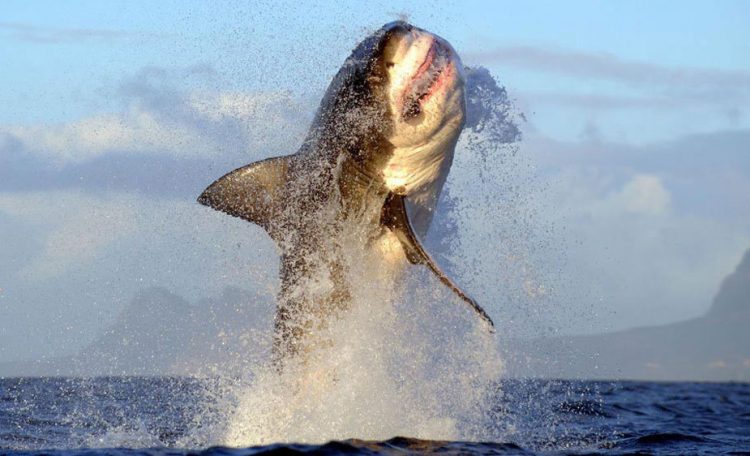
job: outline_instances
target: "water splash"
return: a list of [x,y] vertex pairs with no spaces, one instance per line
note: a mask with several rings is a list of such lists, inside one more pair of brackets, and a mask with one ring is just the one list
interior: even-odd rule
[[449,439],[470,438],[465,429],[482,406],[486,388],[500,373],[501,364],[493,341],[482,327],[450,316],[454,312],[436,309],[439,305],[456,311],[460,305],[435,296],[424,288],[420,296],[391,300],[385,288],[371,281],[356,290],[351,310],[342,318],[329,323],[321,336],[330,342],[328,347],[318,349],[301,362],[285,366],[281,375],[269,365],[259,367],[248,389],[238,392],[238,405],[228,423],[225,443],[235,446],[281,442],[318,442],[347,438],[384,439],[398,434],[428,439]]
[[[394,268],[362,248],[362,233],[345,233],[342,243],[347,261],[346,274],[352,290],[351,308],[336,318],[317,326],[315,338],[323,342],[308,354],[288,363],[280,373],[270,362],[258,364],[242,378],[224,384],[212,398],[232,410],[221,419],[219,443],[234,446],[245,446],[278,442],[320,442],[346,438],[381,439],[402,435],[424,439],[477,440],[490,438],[487,422],[490,418],[489,397],[495,394],[494,386],[503,371],[497,341],[465,306],[428,273],[418,268]],[[467,132],[461,140],[459,152],[488,161],[503,147],[518,140],[520,134],[505,92],[484,68],[470,71],[467,94],[469,105]],[[459,204],[452,208],[451,217],[471,219],[471,206]],[[470,267],[477,266],[450,247],[454,263]],[[446,236],[457,234],[442,232],[446,245],[453,244]],[[325,287],[325,277],[321,277],[316,286]]]

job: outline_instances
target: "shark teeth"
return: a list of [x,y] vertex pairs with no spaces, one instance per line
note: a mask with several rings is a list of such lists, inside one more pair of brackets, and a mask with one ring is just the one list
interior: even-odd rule
[[402,117],[407,120],[418,116],[422,111],[422,104],[432,95],[435,85],[449,62],[448,52],[442,44],[437,40],[435,40],[426,55],[425,60],[416,72],[409,87],[405,90]]

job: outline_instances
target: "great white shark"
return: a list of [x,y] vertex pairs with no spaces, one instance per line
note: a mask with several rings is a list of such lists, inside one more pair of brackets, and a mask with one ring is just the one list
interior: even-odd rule
[[[210,185],[197,200],[202,204],[261,226],[277,244],[281,253],[280,270],[281,287],[275,321],[274,347],[276,356],[281,358],[309,349],[308,335],[319,322],[347,308],[351,291],[346,272],[345,250],[341,240],[344,232],[356,232],[362,249],[368,249],[368,254],[381,255],[387,264],[423,264],[468,305],[493,330],[493,324],[486,312],[442,271],[420,242],[429,229],[438,199],[452,163],[456,144],[465,122],[466,108],[464,67],[452,46],[440,37],[402,21],[387,24],[361,42],[346,60],[326,91],[306,138],[296,153],[255,162],[228,173]],[[304,288],[318,275],[326,276],[329,286],[321,293],[305,293]]]

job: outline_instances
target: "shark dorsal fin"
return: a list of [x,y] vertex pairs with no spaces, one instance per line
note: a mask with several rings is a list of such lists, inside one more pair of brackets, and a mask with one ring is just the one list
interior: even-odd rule
[[283,156],[262,160],[237,169],[216,180],[199,196],[198,202],[214,209],[256,224],[262,227],[275,239],[271,221],[281,206],[281,201],[287,179],[287,173],[291,156]]
[[470,297],[457,286],[441,269],[425,250],[410,223],[405,203],[405,197],[391,192],[386,199],[381,216],[381,224],[390,229],[400,241],[406,257],[411,264],[422,264],[429,268],[438,278],[442,282],[471,307],[488,326],[491,332],[494,332],[494,324],[488,314]]

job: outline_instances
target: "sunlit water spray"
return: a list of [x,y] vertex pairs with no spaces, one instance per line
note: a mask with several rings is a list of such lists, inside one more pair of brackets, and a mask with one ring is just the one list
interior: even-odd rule
[[[456,439],[467,436],[465,428],[480,410],[487,387],[499,376],[501,365],[494,341],[481,326],[469,321],[474,315],[446,296],[425,290],[415,296],[413,289],[394,296],[387,280],[373,280],[367,274],[368,280],[355,281],[351,309],[319,331],[318,337],[329,342],[298,361],[287,365],[280,375],[271,365],[258,366],[249,387],[238,391],[238,405],[229,420],[224,442],[235,447],[281,441],[314,442],[348,438],[383,439],[398,435],[405,435],[427,439]],[[373,264],[363,258],[363,264],[365,269]],[[455,318],[454,313],[466,313],[462,318]]]
[[[211,427],[200,419],[201,431],[192,435],[234,447],[280,442],[322,442],[334,439],[358,438],[379,440],[401,435],[425,439],[470,440],[490,439],[488,422],[494,389],[503,367],[496,339],[469,308],[422,268],[394,266],[386,261],[388,244],[362,249],[364,233],[344,233],[340,242],[347,263],[344,269],[352,292],[349,308],[317,326],[312,338],[319,341],[311,351],[290,361],[280,371],[270,362],[257,364],[240,379],[220,382],[221,387],[211,393],[206,415],[213,414]],[[469,73],[467,96],[470,116],[456,154],[480,157],[484,170],[463,169],[459,172],[474,174],[467,197],[454,200],[443,224],[439,223],[433,236],[458,268],[469,268],[461,276],[480,274],[471,258],[462,258],[458,247],[462,230],[451,228],[467,222],[492,226],[492,212],[478,219],[471,198],[500,168],[488,165],[493,153],[517,140],[519,135],[505,91],[499,88],[486,70],[480,69]],[[322,272],[297,292],[324,295],[330,282]],[[466,176],[458,176],[455,181],[467,186]],[[193,440],[184,444],[201,445]],[[483,303],[492,310],[492,302]]]

